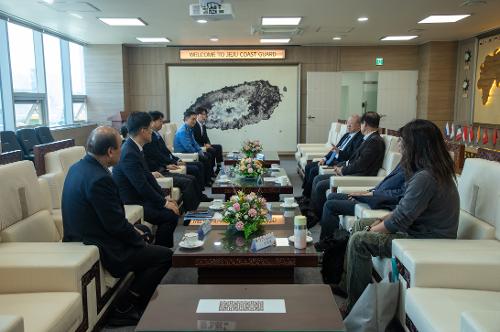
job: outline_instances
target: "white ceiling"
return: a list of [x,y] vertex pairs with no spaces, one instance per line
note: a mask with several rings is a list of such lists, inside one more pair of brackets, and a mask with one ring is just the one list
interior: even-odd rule
[[[259,37],[250,33],[252,25],[259,25],[261,16],[303,16],[301,27],[305,30],[301,35],[293,37],[290,45],[362,45],[389,44],[379,40],[384,35],[419,34],[419,38],[409,42],[391,42],[390,44],[420,44],[430,41],[461,40],[500,27],[500,0],[487,0],[487,5],[460,6],[463,0],[224,0],[232,4],[235,15],[235,20],[212,22],[202,24],[196,23],[189,15],[189,4],[199,0],[56,0],[56,5],[69,4],[77,9],[87,7],[86,2],[99,9],[99,12],[84,12],[73,10],[83,18],[74,17],[67,12],[60,12],[55,10],[41,0],[0,0],[0,10],[6,13],[54,30],[71,38],[91,44],[140,44],[135,37],[168,37],[172,42],[168,45],[206,45],[210,46],[225,45],[259,45]],[[139,17],[149,24],[144,27],[110,27],[97,20],[96,17]],[[465,14],[470,13],[471,17],[457,23],[424,25],[416,23],[431,14]],[[359,23],[356,19],[361,16],[368,16],[369,22]],[[221,40],[215,44],[207,40],[214,35]],[[332,41],[333,35],[343,35],[343,39],[339,41]],[[426,29],[420,32],[408,32],[412,29]],[[350,33],[341,33],[350,28],[354,28]]]

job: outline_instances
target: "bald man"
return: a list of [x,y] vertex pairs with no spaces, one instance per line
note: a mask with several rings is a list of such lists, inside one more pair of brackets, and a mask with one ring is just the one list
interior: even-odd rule
[[349,160],[352,155],[361,144],[363,140],[363,136],[360,131],[361,124],[359,115],[351,115],[347,121],[347,132],[342,136],[337,145],[333,145],[329,153],[322,158],[319,162],[310,163],[305,166],[305,175],[303,185],[303,195],[302,202],[306,201],[311,195],[312,186],[314,179],[319,173],[319,166],[323,165],[330,166],[334,166],[341,162]]
[[98,247],[102,265],[113,277],[118,278],[124,277],[128,272],[134,272],[135,277],[130,287],[116,303],[107,324],[114,326],[135,325],[154,291],[171,266],[172,253],[170,249],[161,246],[149,245],[143,239],[142,232],[129,223],[125,216],[123,204],[120,198],[118,189],[110,174],[108,168],[117,164],[120,158],[121,150],[121,139],[117,131],[110,127],[98,127],[91,132],[87,142],[87,155],[70,168],[65,180],[62,197],[62,210],[64,229],[63,242],[82,242],[88,245],[94,245]]

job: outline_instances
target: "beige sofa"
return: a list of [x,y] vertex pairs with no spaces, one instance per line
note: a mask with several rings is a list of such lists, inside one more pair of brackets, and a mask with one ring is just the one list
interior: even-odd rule
[[[490,317],[499,317],[500,307],[500,163],[479,159],[466,159],[463,171],[458,181],[461,207],[458,240],[394,240],[392,250],[394,255],[400,261],[403,289],[410,287],[402,296],[400,318],[408,327],[412,326],[420,331],[460,331],[499,331],[498,325],[491,324]],[[479,329],[482,325],[486,329]],[[497,312],[496,316],[491,311]]]
[[50,194],[45,179],[37,178],[33,164],[28,160],[0,166],[0,179],[2,183],[0,187],[0,315],[11,315],[22,317],[25,331],[90,331],[103,314],[116,294],[116,290],[124,283],[109,276],[100,266],[98,249],[94,246],[86,246],[80,243],[61,243],[61,236],[51,215]]

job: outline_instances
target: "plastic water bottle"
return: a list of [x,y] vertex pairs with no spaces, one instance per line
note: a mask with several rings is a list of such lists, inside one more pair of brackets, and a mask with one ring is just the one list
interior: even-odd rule
[[296,249],[305,249],[307,245],[307,221],[305,216],[295,216],[294,219],[294,245]]

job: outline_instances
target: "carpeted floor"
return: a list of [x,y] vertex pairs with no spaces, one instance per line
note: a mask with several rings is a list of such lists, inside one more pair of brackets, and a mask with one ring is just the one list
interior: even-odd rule
[[[162,284],[197,284],[197,276],[196,269],[192,268],[171,268],[162,282]],[[296,197],[301,195],[302,189],[301,190],[302,181],[296,171],[297,164],[293,156],[280,156],[281,165],[286,171],[291,181],[294,188],[294,196]],[[322,282],[321,276],[319,268],[297,268],[295,275],[295,284],[321,284]],[[125,327],[121,328],[105,328],[101,331],[112,332],[133,332],[135,327]],[[186,228],[180,223],[175,232],[175,243],[179,242]],[[314,241],[318,241],[320,226],[316,224],[311,230]],[[211,195],[210,189],[206,189],[205,193],[210,196],[217,198],[223,198],[223,195]],[[336,297],[336,301],[339,305],[343,300],[343,299]]]

